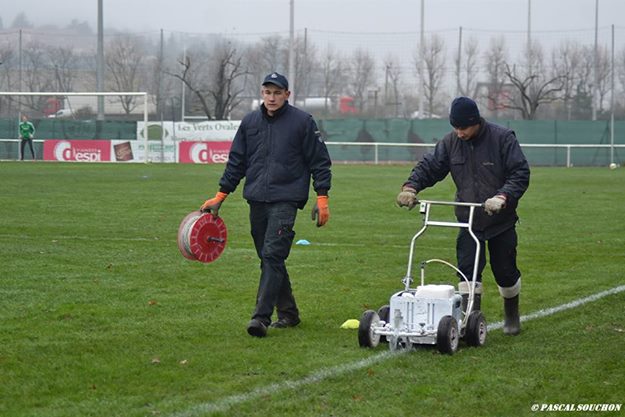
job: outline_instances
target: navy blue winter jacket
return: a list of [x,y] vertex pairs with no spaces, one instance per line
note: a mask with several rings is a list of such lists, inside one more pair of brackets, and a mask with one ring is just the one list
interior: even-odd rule
[[318,195],[326,195],[331,186],[331,161],[325,144],[312,116],[286,102],[284,106],[274,113],[273,117],[269,116],[263,104],[259,110],[251,112],[244,117],[234,138],[225,171],[219,183],[221,192],[229,193],[234,191],[243,177],[246,178],[242,196],[247,200],[255,202],[296,202],[301,209],[308,199],[311,175],[313,180],[313,188]]
[[[408,180],[404,185],[410,186],[418,192],[442,180],[450,173],[456,186],[456,201],[480,203],[498,194],[504,194],[507,199],[505,208],[498,214],[489,217],[481,208],[476,211],[474,219],[474,231],[483,232],[483,239],[489,239],[512,227],[518,219],[516,211],[519,200],[529,186],[530,172],[528,163],[516,138],[514,131],[481,119],[481,125],[475,137],[469,140],[460,140],[453,131],[436,144],[434,151],[425,155],[423,159],[413,169]],[[456,215],[459,221],[464,222],[468,221],[468,208],[456,208]]]

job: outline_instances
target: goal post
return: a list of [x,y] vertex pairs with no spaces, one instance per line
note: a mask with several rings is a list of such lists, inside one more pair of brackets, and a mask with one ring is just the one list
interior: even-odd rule
[[[33,96],[54,97],[79,97],[83,96],[102,97],[141,97],[143,102],[143,118],[144,126],[148,126],[148,108],[149,110],[148,96],[148,92],[14,92],[0,91],[0,97],[6,96],[23,97]],[[147,164],[149,161],[149,155],[148,136],[147,131],[144,135],[144,160]],[[21,118],[22,112],[21,100],[18,107],[20,113],[17,117]]]

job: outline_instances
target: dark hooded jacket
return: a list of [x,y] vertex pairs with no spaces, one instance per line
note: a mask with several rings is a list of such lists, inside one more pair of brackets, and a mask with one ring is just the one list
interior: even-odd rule
[[[442,180],[450,173],[457,189],[455,199],[461,202],[481,203],[498,194],[504,194],[507,199],[505,208],[498,214],[489,217],[482,209],[478,209],[475,215],[473,229],[479,232],[484,239],[489,239],[514,226],[518,218],[516,211],[519,201],[529,186],[530,172],[528,163],[516,138],[514,131],[481,119],[480,127],[476,135],[469,140],[460,140],[453,131],[436,144],[434,151],[425,155],[423,159],[414,167],[408,180],[404,185],[412,187],[418,192]],[[459,222],[468,222],[468,208],[457,207],[456,215]]]
[[220,191],[228,193],[233,192],[243,177],[246,178],[242,196],[247,200],[255,202],[296,202],[301,209],[308,199],[311,175],[313,180],[313,188],[318,195],[326,195],[331,186],[331,162],[328,151],[315,122],[311,115],[290,105],[287,101],[271,118],[263,104],[260,109],[248,114],[244,117],[234,138],[225,171],[220,181]]

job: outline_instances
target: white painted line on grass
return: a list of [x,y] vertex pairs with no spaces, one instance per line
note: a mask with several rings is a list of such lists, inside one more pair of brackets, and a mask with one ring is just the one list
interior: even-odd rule
[[[592,302],[604,297],[625,291],[625,285],[623,285],[607,290],[579,299],[570,302],[562,305],[538,311],[527,315],[521,316],[520,320],[522,322],[544,317],[552,315],[556,313],[575,308],[587,303]],[[495,330],[503,327],[503,322],[498,322],[487,326],[488,331]]]
[[349,364],[340,365],[336,367],[323,369],[312,374],[300,380],[288,381],[272,384],[266,387],[259,388],[247,393],[230,396],[214,402],[200,404],[180,413],[173,414],[172,417],[196,417],[216,412],[224,412],[233,406],[249,401],[256,398],[274,394],[286,390],[293,390],[301,387],[319,382],[323,380],[368,367],[376,363],[381,362],[397,354],[388,350],[384,352],[356,362]]
[[[254,399],[287,390],[293,390],[304,386],[313,384],[354,371],[359,370],[384,361],[397,355],[389,350],[373,356],[350,364],[345,364],[330,368],[322,369],[302,379],[272,384],[266,387],[258,388],[246,393],[234,395],[212,402],[201,403],[181,412],[170,415],[172,417],[198,417],[217,412],[224,412],[236,405],[250,401]],[[522,322],[545,317],[589,303],[610,295],[625,292],[625,284],[611,289],[607,290],[551,308],[541,310],[521,317]],[[499,329],[503,327],[503,321],[488,325],[488,331]]]

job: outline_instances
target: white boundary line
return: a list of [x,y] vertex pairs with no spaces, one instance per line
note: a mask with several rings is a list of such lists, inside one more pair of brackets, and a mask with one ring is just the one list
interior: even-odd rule
[[277,393],[286,390],[293,390],[303,386],[313,384],[324,380],[367,367],[396,355],[397,354],[388,350],[387,351],[353,363],[336,366],[337,367],[323,369],[307,376],[302,379],[272,384],[266,387],[259,388],[247,393],[230,396],[214,402],[209,402],[196,405],[185,411],[173,414],[172,417],[197,417],[208,414],[218,412],[224,412],[233,406],[243,403],[256,398]]
[[[520,318],[522,322],[544,317],[566,310],[578,307],[584,304],[595,301],[601,298],[619,293],[625,291],[625,285],[621,285],[583,298],[572,301],[571,302],[554,307],[542,310],[523,316]],[[489,331],[498,329],[503,327],[503,322],[499,322],[488,326]]]
[[[170,417],[196,417],[217,412],[224,412],[234,406],[257,398],[287,390],[292,390],[361,369],[386,360],[398,354],[389,351],[381,353],[356,362],[323,369],[301,379],[272,384],[266,387],[258,388],[247,393],[234,395],[212,402],[201,403],[181,412],[171,414]],[[522,322],[545,317],[595,301],[599,299],[625,291],[625,284],[564,304],[535,312],[521,317]],[[503,327],[503,322],[498,322],[488,326],[488,331],[499,329]]]

